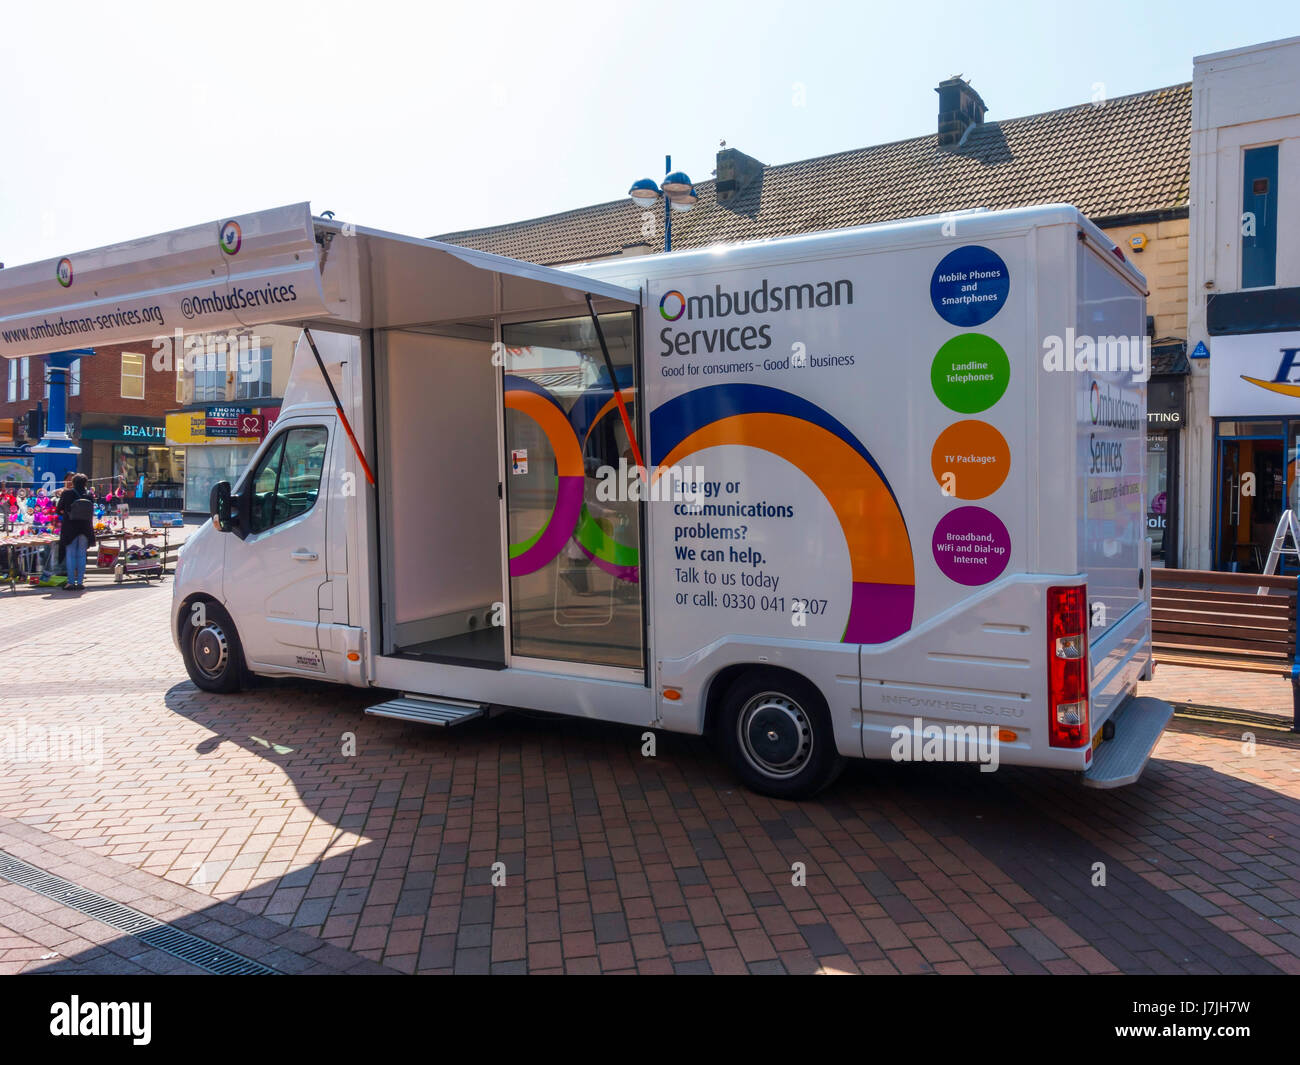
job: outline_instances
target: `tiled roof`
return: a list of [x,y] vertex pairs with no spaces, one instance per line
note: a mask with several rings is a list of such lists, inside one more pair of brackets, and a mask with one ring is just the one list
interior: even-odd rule
[[[1186,210],[1189,196],[1191,83],[973,127],[956,149],[939,150],[936,134],[768,167],[726,205],[716,202],[713,180],[697,183],[698,205],[688,214],[674,215],[673,248],[681,249],[809,232],[978,207],[1000,209],[1052,202],[1071,202],[1096,222],[1134,214]],[[436,239],[543,264],[577,262],[617,255],[626,247],[643,244],[640,208],[627,198],[522,222],[439,235]],[[662,247],[662,232],[657,230],[649,251]]]

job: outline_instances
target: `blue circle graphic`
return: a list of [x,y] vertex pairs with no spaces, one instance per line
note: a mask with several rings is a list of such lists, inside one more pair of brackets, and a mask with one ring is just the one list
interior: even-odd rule
[[965,328],[979,326],[994,317],[1005,303],[1010,287],[1009,272],[1003,260],[993,250],[977,245],[966,245],[952,251],[941,260],[933,273],[930,288],[931,301],[937,313],[952,325]]

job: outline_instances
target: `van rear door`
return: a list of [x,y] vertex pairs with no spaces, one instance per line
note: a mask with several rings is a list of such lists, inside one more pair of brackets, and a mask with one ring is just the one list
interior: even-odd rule
[[1124,697],[1131,692],[1150,655],[1150,621],[1146,595],[1145,442],[1147,357],[1144,292],[1138,285],[1138,276],[1090,238],[1077,243],[1076,356],[1092,347],[1091,369],[1075,374],[1077,489],[1079,493],[1078,570],[1086,575],[1090,615],[1091,725],[1096,731]]

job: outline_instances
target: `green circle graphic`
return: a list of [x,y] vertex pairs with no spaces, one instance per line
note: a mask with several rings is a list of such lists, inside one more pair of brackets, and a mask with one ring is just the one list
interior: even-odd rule
[[948,408],[959,413],[978,413],[986,410],[995,404],[1005,392],[1009,382],[1010,369],[1008,357],[1002,347],[990,337],[977,333],[966,333],[953,338],[944,344],[935,356],[931,369],[932,387],[938,399]]

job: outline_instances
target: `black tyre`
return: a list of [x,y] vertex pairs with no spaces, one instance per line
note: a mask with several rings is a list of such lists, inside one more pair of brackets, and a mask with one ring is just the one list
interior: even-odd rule
[[221,606],[209,599],[192,605],[190,615],[181,619],[180,644],[188,675],[196,686],[210,692],[228,693],[238,691],[243,686],[244,664],[242,649],[233,622]]
[[844,760],[836,750],[829,711],[820,691],[802,678],[767,670],[756,670],[735,680],[724,696],[716,724],[715,739],[720,752],[743,783],[753,791],[776,798],[795,799],[811,797],[831,783],[843,768]]

